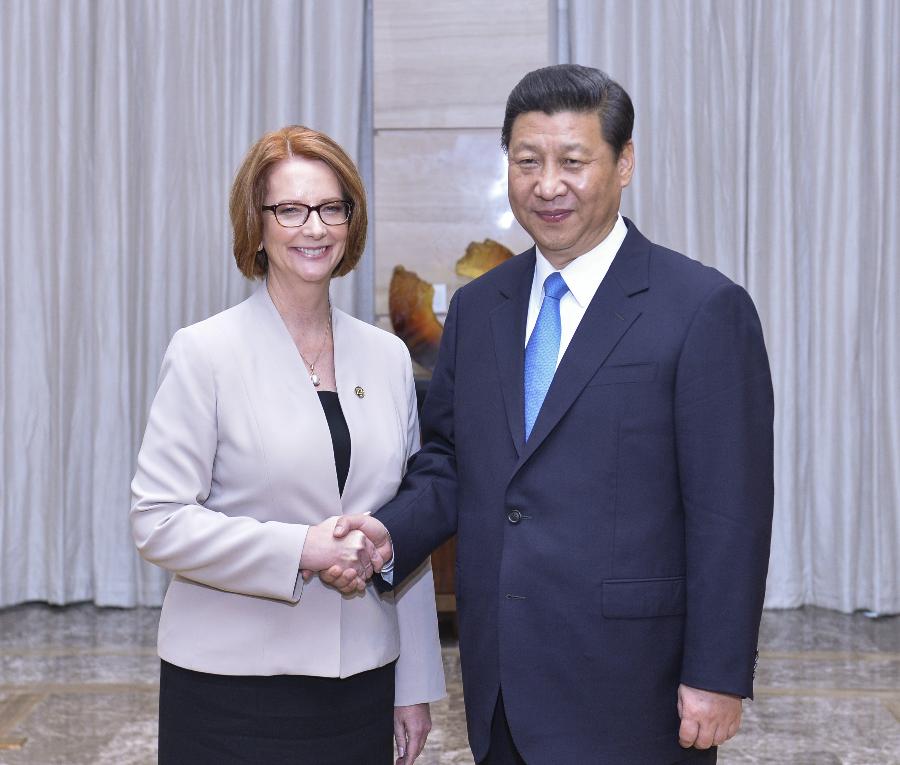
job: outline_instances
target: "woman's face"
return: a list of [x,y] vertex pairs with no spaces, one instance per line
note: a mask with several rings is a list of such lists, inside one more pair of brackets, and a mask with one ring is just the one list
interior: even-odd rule
[[[350,222],[339,225],[325,225],[317,212],[311,212],[303,225],[291,228],[282,226],[271,211],[263,211],[262,244],[268,256],[269,278],[287,284],[300,280],[307,283],[328,283],[335,268],[343,257]],[[310,206],[345,199],[337,176],[328,164],[321,160],[298,157],[280,161],[270,172],[264,204],[275,205],[286,202],[295,202]]]

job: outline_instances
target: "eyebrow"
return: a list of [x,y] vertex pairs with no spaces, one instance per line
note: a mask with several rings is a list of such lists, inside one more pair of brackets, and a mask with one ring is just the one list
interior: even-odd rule
[[[574,151],[587,151],[587,147],[579,142],[570,142],[572,143],[563,144],[560,148],[561,152],[564,153]],[[527,142],[523,142],[512,147],[512,151],[529,151],[540,152],[541,148],[533,144]]]
[[309,207],[310,206],[315,206],[327,204],[331,202],[345,202],[350,201],[340,197],[323,198],[323,201],[316,203],[304,202],[297,199],[290,198],[271,203],[274,205],[289,204],[297,204]]

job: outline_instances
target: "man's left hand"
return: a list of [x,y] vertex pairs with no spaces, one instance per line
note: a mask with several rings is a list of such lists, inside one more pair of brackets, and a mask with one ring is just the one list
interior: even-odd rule
[[740,696],[697,689],[681,684],[678,689],[678,711],[681,721],[679,732],[679,743],[684,748],[708,749],[712,746],[718,746],[734,736],[740,727],[742,708],[742,701]]

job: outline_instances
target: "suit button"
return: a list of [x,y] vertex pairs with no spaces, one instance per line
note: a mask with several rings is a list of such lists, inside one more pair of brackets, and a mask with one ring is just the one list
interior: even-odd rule
[[522,520],[523,516],[521,512],[517,509],[513,509],[508,512],[507,517],[508,521],[512,524],[518,524]]

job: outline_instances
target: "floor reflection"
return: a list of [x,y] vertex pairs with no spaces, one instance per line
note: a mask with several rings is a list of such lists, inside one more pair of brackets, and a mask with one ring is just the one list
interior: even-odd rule
[[[148,765],[156,762],[155,747],[158,664],[154,648],[158,609],[117,610],[81,605],[59,608],[36,603],[0,610],[0,765]],[[743,731],[720,751],[720,764],[765,763],[795,765],[900,765],[900,617],[870,619],[860,614],[849,616],[813,607],[795,610],[765,612],[762,627],[756,701],[746,704]],[[434,728],[420,765],[454,765],[472,762],[466,743],[458,654],[454,639],[447,638],[443,649],[450,695],[433,708]]]

